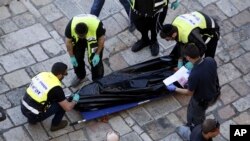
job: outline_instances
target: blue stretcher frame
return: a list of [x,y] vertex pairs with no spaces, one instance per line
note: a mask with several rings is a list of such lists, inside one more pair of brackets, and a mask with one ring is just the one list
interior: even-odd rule
[[[80,112],[81,115],[83,119],[72,123],[70,124],[71,126],[74,125],[81,123],[98,118],[111,114],[125,110],[127,110],[134,107],[147,103],[154,100],[158,99],[162,97],[165,97],[163,96],[162,96],[155,98],[151,99],[138,102],[131,103],[119,105],[115,106],[102,109],[93,111],[84,112]],[[164,95],[166,96],[168,95]]]

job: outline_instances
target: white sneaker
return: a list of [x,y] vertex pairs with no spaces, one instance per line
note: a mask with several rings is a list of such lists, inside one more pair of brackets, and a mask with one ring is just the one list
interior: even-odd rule
[[190,139],[191,132],[189,127],[187,126],[183,126],[185,125],[177,127],[176,132],[182,137],[184,141],[189,141]]

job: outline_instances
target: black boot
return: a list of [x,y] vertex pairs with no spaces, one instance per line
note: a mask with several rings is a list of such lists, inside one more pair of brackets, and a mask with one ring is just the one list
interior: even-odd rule
[[150,45],[150,42],[149,41],[145,41],[141,39],[142,40],[137,41],[132,47],[131,50],[134,52],[136,52],[149,45]]
[[150,45],[151,55],[153,56],[157,56],[159,53],[159,45],[157,41],[156,41]]

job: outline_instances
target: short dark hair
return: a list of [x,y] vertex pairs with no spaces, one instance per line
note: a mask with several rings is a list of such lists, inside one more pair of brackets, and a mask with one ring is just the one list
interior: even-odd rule
[[164,24],[160,33],[161,38],[163,38],[170,37],[173,33],[177,31],[177,28],[171,24],[165,24],[165,26]]
[[187,43],[189,44],[185,45],[184,50],[184,55],[186,56],[190,56],[188,57],[195,59],[193,58],[198,58],[200,56],[200,52],[197,46],[193,43]]
[[86,24],[84,23],[78,23],[75,28],[75,32],[78,34],[84,35],[87,34],[88,30],[88,28]]
[[51,71],[54,75],[57,75],[64,74],[67,69],[67,65],[61,62],[55,62],[57,63],[53,64]]
[[201,128],[202,126],[202,132],[206,134],[209,132],[213,132],[214,131],[221,126],[220,125],[220,124],[217,120],[213,119],[206,119],[202,124]]

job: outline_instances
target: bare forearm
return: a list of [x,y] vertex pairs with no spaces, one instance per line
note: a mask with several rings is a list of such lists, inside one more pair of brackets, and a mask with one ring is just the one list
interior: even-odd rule
[[69,55],[69,56],[73,56],[74,55],[73,50],[73,45],[71,41],[66,39],[66,45],[67,51]]
[[180,88],[176,88],[176,91],[174,92],[176,92],[183,95],[192,96],[194,94],[192,92],[187,89]]
[[98,47],[96,53],[100,55],[101,52],[104,47],[105,37],[104,35],[99,38],[98,39]]

